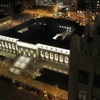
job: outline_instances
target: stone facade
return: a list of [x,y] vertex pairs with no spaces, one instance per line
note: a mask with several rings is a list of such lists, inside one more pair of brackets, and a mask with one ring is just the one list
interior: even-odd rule
[[[89,34],[94,34],[94,37],[90,36],[85,37],[86,35],[83,37],[79,37],[78,35],[74,35],[72,38],[70,46],[70,60],[69,75],[68,96],[68,100],[99,100],[100,98],[100,66],[99,68],[100,64],[100,49],[99,45],[100,37],[100,32],[98,26],[99,28],[99,21],[96,20],[94,23],[98,23],[97,25],[92,27],[96,27],[94,29],[94,31],[88,31]],[[96,33],[93,33],[94,32]]]

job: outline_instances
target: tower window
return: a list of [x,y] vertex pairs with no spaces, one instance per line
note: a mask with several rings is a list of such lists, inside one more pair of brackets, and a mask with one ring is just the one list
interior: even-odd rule
[[88,84],[89,78],[89,72],[84,71],[80,70],[79,69],[78,81],[82,83]]

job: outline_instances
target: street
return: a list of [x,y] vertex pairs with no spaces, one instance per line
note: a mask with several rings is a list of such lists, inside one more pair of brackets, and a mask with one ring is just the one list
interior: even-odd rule
[[24,89],[20,88],[17,86],[13,85],[9,83],[4,80],[0,79],[0,100],[48,100],[46,98],[41,95],[37,95],[37,94],[31,91],[31,92]]

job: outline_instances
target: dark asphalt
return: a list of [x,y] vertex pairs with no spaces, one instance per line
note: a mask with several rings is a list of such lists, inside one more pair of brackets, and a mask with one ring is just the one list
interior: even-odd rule
[[31,92],[24,89],[19,90],[17,86],[11,84],[6,82],[5,80],[0,79],[0,100],[48,100],[41,95],[37,95],[33,93],[35,92]]

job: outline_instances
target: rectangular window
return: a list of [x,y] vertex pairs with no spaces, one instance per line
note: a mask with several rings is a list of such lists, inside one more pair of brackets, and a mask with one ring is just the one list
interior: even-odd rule
[[82,83],[88,84],[89,78],[89,72],[84,71],[80,70],[79,69],[78,81]]
[[96,74],[95,73],[94,80],[94,86],[98,88],[100,88],[100,75]]
[[78,100],[86,100],[87,93],[83,91],[80,91],[79,89],[78,94]]

